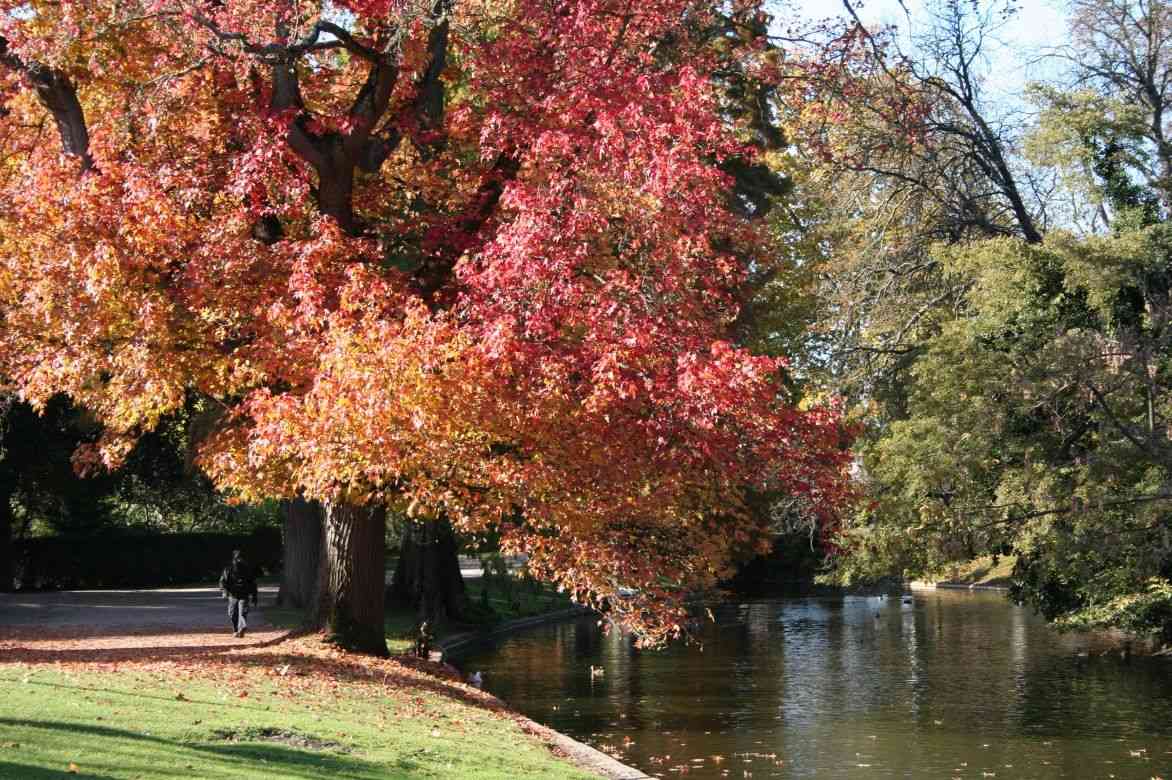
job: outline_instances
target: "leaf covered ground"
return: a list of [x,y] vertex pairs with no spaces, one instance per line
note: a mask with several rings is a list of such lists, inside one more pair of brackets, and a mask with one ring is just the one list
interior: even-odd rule
[[586,778],[585,774],[551,752],[542,734],[488,695],[462,683],[440,666],[405,658],[377,659],[344,653],[323,643],[316,635],[290,637],[277,630],[260,631],[241,642],[224,633],[140,629],[137,633],[24,628],[0,629],[0,777],[25,778],[236,778]]

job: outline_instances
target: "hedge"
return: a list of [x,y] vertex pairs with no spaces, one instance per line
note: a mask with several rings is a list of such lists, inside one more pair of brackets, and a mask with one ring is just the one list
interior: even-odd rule
[[280,530],[275,528],[262,528],[247,534],[205,533],[154,535],[122,535],[42,537],[18,541],[14,545],[15,577],[18,589],[66,589],[157,586],[192,583],[217,579],[235,549],[239,549],[260,574],[274,573],[280,569],[282,557]]

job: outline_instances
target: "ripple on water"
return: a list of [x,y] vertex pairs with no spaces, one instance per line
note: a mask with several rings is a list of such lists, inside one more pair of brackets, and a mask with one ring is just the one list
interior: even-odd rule
[[[674,777],[685,766],[689,778],[842,777],[1147,778],[1172,775],[1172,660],[1077,656],[1078,639],[1057,634],[1027,610],[1011,605],[1001,595],[941,592],[918,594],[911,605],[896,599],[850,597],[757,600],[720,605],[700,636],[704,647],[675,647],[659,652],[640,652],[621,634],[602,635],[592,619],[547,626],[503,640],[466,658],[465,667],[485,670],[486,687],[536,719],[606,750],[652,774]],[[605,667],[604,675],[591,675],[590,666]]]

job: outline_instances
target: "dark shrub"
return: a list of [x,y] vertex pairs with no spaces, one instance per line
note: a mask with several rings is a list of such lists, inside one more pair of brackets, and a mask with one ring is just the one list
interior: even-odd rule
[[66,589],[158,586],[190,583],[217,579],[235,549],[240,549],[261,575],[279,571],[281,560],[281,541],[279,528],[262,528],[247,534],[203,533],[156,535],[115,534],[96,536],[63,536],[35,538],[15,542],[15,578],[19,589]]

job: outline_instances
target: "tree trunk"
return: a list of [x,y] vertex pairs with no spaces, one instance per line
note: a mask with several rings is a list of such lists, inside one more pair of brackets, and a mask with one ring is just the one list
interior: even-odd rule
[[421,622],[426,621],[433,629],[449,619],[458,619],[465,611],[467,600],[465,586],[459,567],[455,534],[448,519],[441,518],[432,520],[408,521],[403,530],[400,554],[391,589],[392,598],[399,604],[415,610]]
[[318,581],[320,552],[322,545],[322,504],[298,498],[282,502],[283,518],[283,565],[281,583],[277,601],[280,606],[304,609],[314,603]]
[[380,656],[388,656],[385,638],[385,540],[386,512],[383,506],[367,506],[331,502],[326,505],[322,533],[317,608],[313,623],[329,632],[329,641],[348,649]]
[[357,234],[358,230],[353,211],[353,198],[354,170],[352,162],[344,158],[339,143],[337,148],[328,150],[329,165],[319,171],[318,194],[318,206],[320,212],[335,219],[345,233],[351,235]]
[[4,464],[0,464],[0,592],[7,592],[12,590],[14,586],[14,548],[12,530],[13,521],[10,503],[11,495],[11,484],[6,473]]

